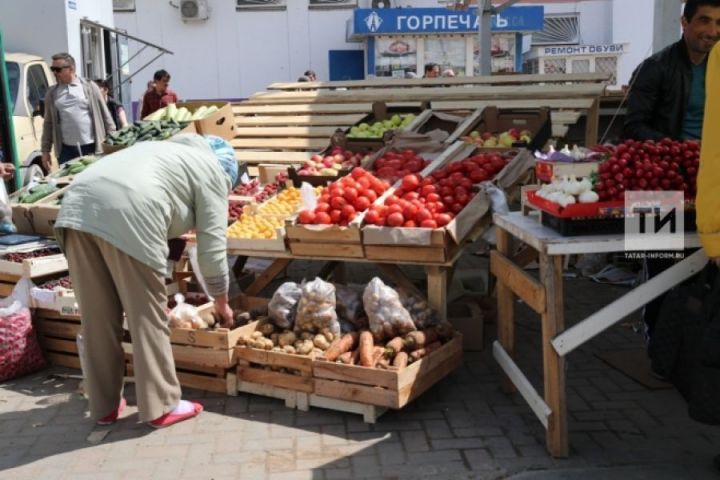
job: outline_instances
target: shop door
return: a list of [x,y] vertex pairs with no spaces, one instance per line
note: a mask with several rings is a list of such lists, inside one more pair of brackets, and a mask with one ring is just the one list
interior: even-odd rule
[[364,50],[329,50],[329,63],[330,81],[353,80],[360,80],[364,79]]

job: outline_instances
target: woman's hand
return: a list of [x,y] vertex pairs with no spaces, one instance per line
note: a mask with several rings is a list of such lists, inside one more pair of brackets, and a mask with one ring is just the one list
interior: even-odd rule
[[227,296],[215,298],[214,306],[216,314],[219,318],[221,326],[225,328],[232,328],[234,324],[232,308],[228,304]]

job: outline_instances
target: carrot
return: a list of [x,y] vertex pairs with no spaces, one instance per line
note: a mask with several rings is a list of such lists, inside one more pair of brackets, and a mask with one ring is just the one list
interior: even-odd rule
[[404,352],[400,351],[402,352],[397,353],[393,361],[393,366],[399,368],[397,369],[401,369],[407,366],[408,362],[408,352]]
[[349,364],[352,360],[353,353],[354,352],[351,351],[343,353],[342,354],[338,356],[337,360],[344,364]]
[[355,332],[351,332],[344,335],[332,343],[326,351],[324,356],[326,360],[333,362],[341,355],[351,350],[359,335]]
[[427,329],[425,330],[413,331],[408,333],[405,338],[405,344],[409,350],[416,350],[420,348],[424,347],[434,342],[438,339],[438,333],[433,329]]
[[410,357],[413,361],[417,361],[431,353],[436,350],[440,348],[442,344],[438,341],[434,341],[436,342],[431,343],[425,347],[415,350],[410,353]]
[[377,366],[379,361],[385,356],[385,350],[383,347],[375,346],[374,348],[373,346],[372,357],[372,362],[369,366],[373,367]]
[[373,356],[373,351],[374,343],[372,333],[369,331],[361,331],[359,338],[359,345],[358,349],[359,353],[359,363],[363,366],[370,367],[374,365]]
[[391,357],[395,356],[399,352],[403,350],[405,342],[402,337],[395,337],[390,341],[386,344],[386,348]]
[[388,360],[387,357],[384,356],[380,358],[376,365],[377,368],[388,369],[390,365]]
[[352,352],[352,355],[349,364],[352,365],[357,365],[359,356],[359,349],[356,349],[356,350]]

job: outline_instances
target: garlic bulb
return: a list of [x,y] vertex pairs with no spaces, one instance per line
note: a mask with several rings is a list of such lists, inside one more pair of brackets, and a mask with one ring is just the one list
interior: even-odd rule
[[585,190],[579,195],[578,199],[580,203],[594,203],[599,201],[599,197],[597,193],[591,190]]
[[555,191],[551,193],[545,198],[548,200],[555,203],[560,203],[560,201],[564,196],[565,195],[561,192],[559,191]]
[[580,190],[578,194],[578,195],[583,193],[584,192],[592,190],[592,185],[590,181],[587,177],[583,177],[579,182]]
[[569,156],[571,156],[571,152],[569,148],[569,145],[566,144],[564,148],[561,151],[562,154]]

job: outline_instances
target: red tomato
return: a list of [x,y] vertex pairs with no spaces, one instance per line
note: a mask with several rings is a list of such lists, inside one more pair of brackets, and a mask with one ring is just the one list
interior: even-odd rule
[[321,203],[329,203],[331,198],[331,197],[329,194],[325,193],[320,196],[318,200]]
[[455,197],[452,195],[447,195],[442,197],[442,202],[447,205],[450,205],[455,202]]
[[331,224],[332,222],[330,215],[326,212],[320,212],[316,214],[314,223],[317,224]]
[[377,201],[378,195],[375,191],[371,189],[372,190],[368,190],[367,194],[365,195],[371,203],[375,202],[376,199]]
[[354,203],[355,210],[358,211],[364,211],[372,204],[366,196],[359,196]]
[[330,202],[331,207],[334,209],[341,210],[346,204],[347,206],[347,201],[342,197],[333,197]]
[[454,192],[453,192],[456,197],[460,195],[467,195],[468,193],[468,189],[465,189],[467,188],[461,186],[457,186],[456,188],[455,186]]
[[390,226],[396,227],[401,226],[405,222],[404,218],[402,214],[398,212],[390,213],[387,217],[387,225]]
[[345,189],[344,195],[343,195],[346,200],[351,203],[355,201],[358,197],[358,190],[353,187],[349,187]]
[[301,224],[313,224],[316,216],[314,212],[310,210],[305,210],[301,212],[300,213],[298,218]]
[[453,188],[449,186],[444,186],[446,187],[442,187],[439,192],[441,196],[453,196],[454,194],[454,190]]
[[397,204],[392,204],[394,205],[389,206],[387,211],[388,213],[388,215],[394,213],[401,213],[401,215],[403,211],[403,207],[401,205]]
[[438,188],[434,185],[430,184],[431,185],[426,185],[422,186],[421,193],[424,197],[432,193],[437,193]]
[[438,226],[444,226],[451,222],[451,217],[447,214],[443,213],[439,213],[434,216],[434,219]]
[[439,202],[441,199],[440,195],[439,195],[436,193],[431,193],[424,198],[426,198],[428,202]]
[[434,185],[436,182],[435,178],[431,176],[427,176],[429,177],[425,177],[421,182],[422,187],[423,186],[428,185]]
[[342,209],[342,216],[349,219],[355,212],[355,208],[351,205],[345,205]]
[[461,212],[464,207],[464,205],[460,203],[453,203],[450,207],[450,211],[455,214],[457,214]]
[[423,228],[429,228],[434,229],[438,227],[438,225],[436,221],[431,219],[425,219],[419,224]]
[[387,197],[384,204],[390,206],[396,204],[399,202],[399,198],[398,197],[394,195],[391,195]]
[[332,222],[333,223],[337,224],[342,219],[343,215],[342,216],[342,211],[338,209],[333,209],[330,213],[330,218]]
[[378,222],[380,218],[380,217],[379,213],[375,210],[370,209],[366,214],[365,217],[365,222],[369,224],[378,225],[383,225],[379,223]]
[[351,175],[353,178],[358,179],[365,176],[367,172],[364,168],[360,167],[357,167],[352,170]]
[[483,182],[488,180],[488,176],[486,170],[482,169],[483,168],[479,168],[474,170],[470,173],[470,180],[475,183],[478,183]]
[[470,190],[472,187],[473,183],[471,179],[467,177],[463,177],[460,181],[458,185],[465,188],[466,190]]
[[411,201],[419,199],[420,195],[418,192],[414,191],[413,192],[409,192],[405,193],[402,197],[403,199]]
[[413,228],[417,227],[417,224],[415,220],[407,220],[403,225],[403,227],[409,228]]
[[403,213],[404,218],[409,219],[415,219],[419,209],[417,206],[413,204],[408,204],[410,205],[405,206],[402,213]]
[[369,188],[371,183],[369,178],[365,176],[364,176],[357,178],[357,184],[360,186],[357,188],[361,187],[365,188]]
[[342,220],[347,222],[349,222],[348,223],[354,220],[357,216],[358,215],[357,212],[354,212],[349,215],[348,215],[346,219]]
[[415,221],[422,223],[423,221],[432,219],[432,215],[430,211],[426,208],[425,209],[424,207],[419,209],[415,217]]
[[315,210],[315,213],[326,213],[330,211],[330,205],[327,203],[323,202],[319,202]]

